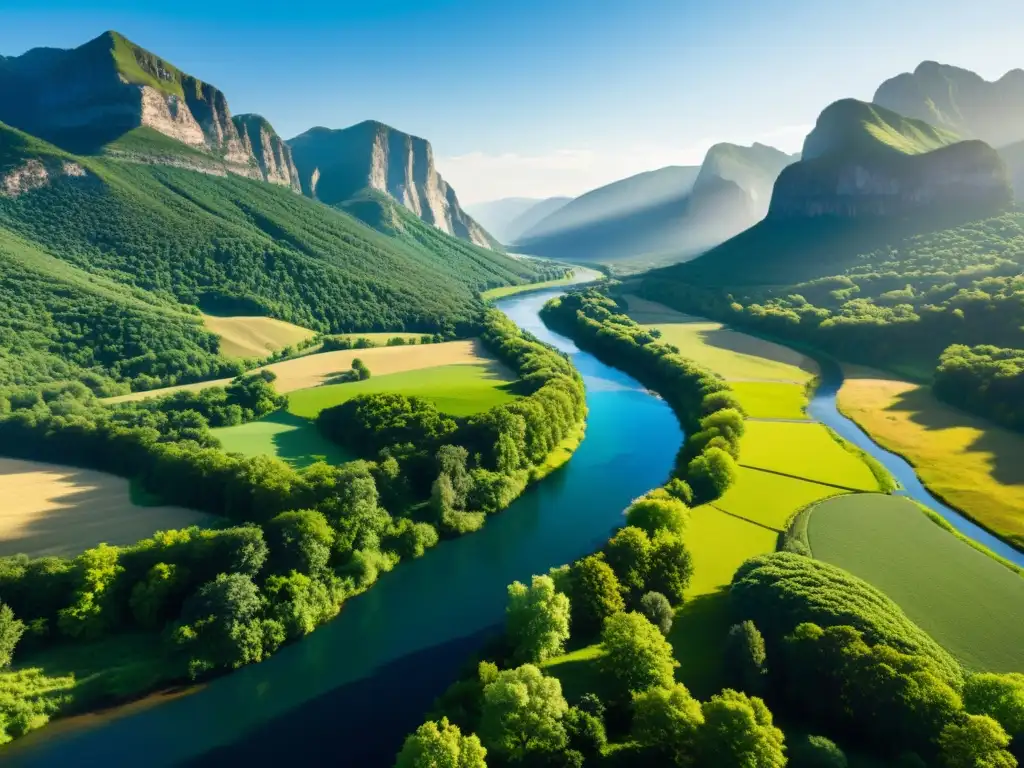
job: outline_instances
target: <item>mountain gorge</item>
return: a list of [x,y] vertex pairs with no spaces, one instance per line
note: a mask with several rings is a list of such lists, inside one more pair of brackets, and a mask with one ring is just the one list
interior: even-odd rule
[[807,136],[801,161],[784,170],[775,185],[768,218],[785,219],[831,216],[850,218],[875,217],[902,217],[947,210],[990,212],[1010,204],[1012,194],[1005,166],[996,151],[982,141],[961,141],[958,135],[923,121],[908,118],[884,108],[848,98],[831,105],[822,112],[813,131]]
[[428,141],[402,132],[376,121],[366,121],[348,128],[336,130],[321,127],[313,128],[289,141],[298,171],[303,193],[328,205],[339,206],[366,190],[374,190],[389,195],[425,221],[445,233],[483,247],[494,247],[499,244],[460,205],[455,192],[441,177],[435,166],[432,147]]
[[874,103],[905,116],[925,121],[933,125],[950,130],[965,138],[977,138],[997,148],[1024,140],[1024,70],[1014,69],[995,82],[988,82],[972,71],[925,60],[911,73],[903,73],[884,82],[877,90],[873,99]]

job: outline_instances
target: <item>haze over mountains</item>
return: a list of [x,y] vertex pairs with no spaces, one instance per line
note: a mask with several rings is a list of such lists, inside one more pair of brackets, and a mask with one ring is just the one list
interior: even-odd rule
[[515,242],[522,234],[543,219],[571,201],[570,197],[535,198],[513,197],[478,203],[467,207],[468,212],[489,232],[503,244]]

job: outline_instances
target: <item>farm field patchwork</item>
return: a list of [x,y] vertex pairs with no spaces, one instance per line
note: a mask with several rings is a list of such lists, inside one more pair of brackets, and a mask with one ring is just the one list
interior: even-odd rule
[[221,442],[223,450],[242,454],[247,456],[268,455],[276,456],[297,468],[303,468],[321,459],[331,464],[338,464],[355,459],[340,446],[322,436],[313,421],[279,410],[260,420],[236,426],[213,429],[213,433]]
[[760,382],[739,381],[729,383],[750,419],[751,418],[790,419],[808,420],[804,409],[807,403],[806,385],[784,382]]
[[914,503],[905,498],[878,494],[857,494],[826,500],[811,510],[808,526],[808,542],[815,558],[840,566],[869,582],[890,596],[911,618],[972,670],[1024,673],[1024,578],[990,557],[973,548],[928,518]]
[[514,375],[496,362],[470,364],[448,365],[375,377],[363,381],[323,386],[292,392],[289,397],[288,411],[296,416],[311,419],[316,417],[323,409],[341,404],[356,396],[384,392],[393,392],[422,397],[431,401],[443,412],[458,416],[465,416],[484,411],[494,406],[510,402],[517,397],[513,392]]
[[219,336],[221,340],[220,349],[222,355],[231,358],[262,358],[272,352],[313,337],[315,332],[303,327],[278,319],[261,316],[219,316],[203,315],[203,321],[207,329]]
[[913,465],[922,481],[931,491],[987,528],[1024,546],[1024,436],[999,427],[946,405],[935,398],[926,387],[898,380],[868,369],[843,366],[846,379],[838,395],[839,408],[885,448],[903,456]]
[[846,492],[811,481],[763,472],[755,469],[740,467],[738,481],[720,498],[712,503],[715,508],[780,532],[784,531],[794,512],[812,503]]
[[[463,340],[437,344],[336,351],[311,355],[271,364],[255,370],[271,370],[278,376],[274,386],[279,392],[284,393],[318,386],[350,368],[353,360],[359,358],[367,365],[374,376],[378,376],[439,366],[467,364],[472,365],[485,364],[498,365],[478,340]],[[181,390],[199,390],[213,386],[227,386],[231,379],[220,379],[128,394],[107,399],[111,403],[144,399]]]
[[192,525],[211,525],[219,519],[214,516],[178,507],[166,506],[140,506],[134,503],[129,480],[98,471],[0,457],[0,496],[5,500],[0,516],[0,556],[24,553],[32,556],[53,555],[72,556],[103,542],[114,545],[129,545],[160,530],[183,528]]
[[878,483],[868,466],[859,458],[845,449],[831,435],[825,426],[818,423],[776,422],[747,421],[745,434],[741,441],[740,465],[801,477],[815,482],[832,484],[853,490],[878,491]]
[[630,295],[625,297],[629,307],[628,315],[637,322],[662,331],[661,340],[679,348],[681,354],[712,370],[728,380],[739,381],[777,381],[803,384],[811,380],[818,372],[816,363],[795,350],[746,334],[729,329],[719,323],[679,313],[662,305]]

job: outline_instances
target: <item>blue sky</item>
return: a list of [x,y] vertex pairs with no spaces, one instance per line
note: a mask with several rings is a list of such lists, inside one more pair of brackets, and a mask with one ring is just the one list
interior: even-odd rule
[[617,178],[669,164],[697,163],[714,141],[761,141],[794,151],[824,105],[847,95],[868,99],[882,80],[929,58],[970,68],[991,79],[1024,64],[1024,19],[1019,0],[858,0],[852,4],[828,0],[499,0],[371,0],[291,1],[183,0],[144,4],[134,0],[0,0],[0,53],[13,55],[35,46],[72,47],[112,28],[227,93],[233,112],[260,112],[287,138],[317,124],[340,128],[371,117],[432,140],[440,168],[466,202],[516,195],[576,194]]

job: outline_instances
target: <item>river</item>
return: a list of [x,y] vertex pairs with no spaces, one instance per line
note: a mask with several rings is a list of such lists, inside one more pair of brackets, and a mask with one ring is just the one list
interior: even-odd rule
[[[605,541],[631,499],[666,481],[683,434],[669,408],[632,378],[577,349],[571,341],[548,330],[537,316],[542,305],[562,288],[501,299],[497,305],[519,325],[571,355],[585,379],[589,412],[586,437],[570,462],[520,497],[509,509],[489,520],[481,531],[438,546],[420,559],[400,566],[363,595],[347,602],[338,618],[264,662],[214,680],[196,692],[141,711],[126,708],[71,728],[56,725],[30,735],[3,756],[5,764],[26,766],[327,765],[366,768],[390,765],[404,735],[417,726],[435,698],[456,678],[466,659],[501,627],[507,584],[592,552]],[[906,461],[883,450],[836,409],[835,396],[842,381],[841,370],[825,365],[821,385],[808,412],[880,460],[901,483],[905,493],[937,510],[960,530],[1016,563],[1024,564],[1024,557],[927,493]]]

